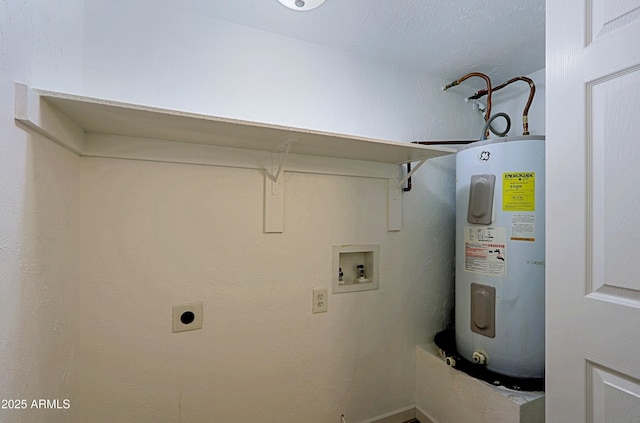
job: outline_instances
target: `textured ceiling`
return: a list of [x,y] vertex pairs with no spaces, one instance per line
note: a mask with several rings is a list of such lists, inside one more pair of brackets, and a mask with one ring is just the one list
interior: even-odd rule
[[[528,74],[544,67],[544,36],[545,0],[326,0],[325,4],[312,11],[300,12],[288,9],[275,0],[181,0],[181,6],[189,10],[255,28],[369,57],[422,71],[435,76],[453,80],[469,72],[475,71],[488,74],[495,85],[515,76]],[[475,83],[482,85],[482,79]]]

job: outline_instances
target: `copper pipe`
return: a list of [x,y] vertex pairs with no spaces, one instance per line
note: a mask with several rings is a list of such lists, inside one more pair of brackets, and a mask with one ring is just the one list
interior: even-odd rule
[[484,79],[486,83],[487,87],[484,91],[487,96],[487,104],[485,116],[485,122],[491,117],[491,100],[493,88],[492,89],[490,78],[486,75],[482,73],[476,72],[472,72],[454,81],[443,88],[445,90],[458,85],[465,80],[471,77],[479,77]]
[[[523,81],[528,83],[530,88],[530,93],[525,107],[523,113],[522,117],[523,123],[523,135],[529,135],[528,124],[528,112],[535,94],[535,85],[533,81],[529,78],[522,76],[513,78],[508,81],[493,88],[494,92],[499,90],[514,82],[519,81]],[[481,97],[488,94],[488,90],[480,90],[475,94],[468,98],[473,100]]]

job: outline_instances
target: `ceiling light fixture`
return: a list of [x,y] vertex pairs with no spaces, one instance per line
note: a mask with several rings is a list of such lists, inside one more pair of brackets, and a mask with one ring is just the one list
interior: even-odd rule
[[278,0],[280,3],[289,8],[298,11],[308,11],[316,8],[323,4],[326,0]]

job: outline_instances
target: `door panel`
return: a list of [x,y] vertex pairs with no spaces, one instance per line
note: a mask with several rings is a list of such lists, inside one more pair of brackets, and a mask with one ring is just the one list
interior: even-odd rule
[[640,0],[547,0],[546,137],[546,252],[546,423],[615,423],[640,422],[640,130]]
[[589,362],[588,385],[590,392],[590,403],[591,403],[588,423],[622,423],[637,422],[640,415],[640,382],[612,370]]
[[640,0],[593,0],[591,9],[588,12],[592,23],[591,27],[590,40],[594,40],[616,30],[622,26],[632,23],[640,18]]
[[591,228],[588,238],[590,243],[592,272],[587,287],[587,291],[633,300],[640,307],[640,278],[634,276],[640,274],[640,197],[635,194],[640,186],[640,145],[636,128],[640,120],[640,70],[624,72],[587,84],[587,108],[590,112],[591,122],[587,137],[590,149],[590,168],[588,173],[591,189]]

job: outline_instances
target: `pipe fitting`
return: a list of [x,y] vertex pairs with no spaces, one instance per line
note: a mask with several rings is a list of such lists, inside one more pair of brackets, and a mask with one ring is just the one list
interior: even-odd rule
[[487,353],[481,350],[477,350],[473,352],[472,357],[473,362],[478,365],[483,365],[487,364],[488,360]]
[[[527,102],[523,111],[522,119],[523,123],[523,135],[529,135],[528,122],[528,113],[535,94],[535,85],[533,80],[527,77],[521,76],[511,79],[497,86],[492,89],[493,92],[497,91],[509,85],[514,82],[518,81],[522,81],[526,82],[529,86],[530,90],[529,96]],[[478,99],[485,95],[489,94],[488,90],[484,89],[475,93],[473,96],[469,97],[471,99]]]
[[487,97],[487,104],[486,108],[485,121],[487,121],[491,116],[491,108],[492,94],[493,90],[489,76],[485,74],[477,72],[471,72],[452,82],[444,87],[443,90],[446,90],[452,87],[456,86],[460,84],[467,79],[471,77],[479,77],[485,80],[486,86],[485,90]]

